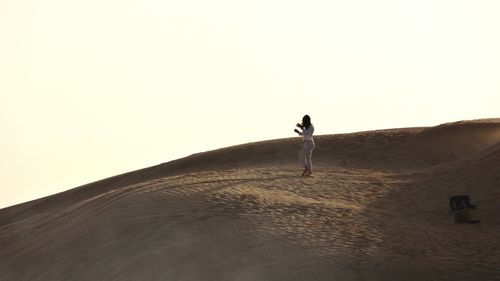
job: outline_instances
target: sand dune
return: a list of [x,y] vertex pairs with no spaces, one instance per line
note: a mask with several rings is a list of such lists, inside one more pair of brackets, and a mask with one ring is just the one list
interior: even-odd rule
[[413,148],[417,151],[419,155],[427,160],[435,163],[453,161],[468,156],[497,144],[500,138],[500,123],[493,119],[477,120],[464,122],[464,121],[446,124],[424,130],[416,135],[412,141]]
[[[497,214],[500,198],[500,118],[457,122],[428,128],[404,128],[315,137],[317,145],[314,155],[315,173],[311,178],[300,177],[296,157],[301,139],[293,138],[246,144],[203,153],[96,182],[55,195],[0,210],[0,280],[388,280],[500,280],[500,220]],[[479,208],[472,213],[482,223],[459,225],[453,223],[453,216],[448,213],[448,197],[468,193]]]

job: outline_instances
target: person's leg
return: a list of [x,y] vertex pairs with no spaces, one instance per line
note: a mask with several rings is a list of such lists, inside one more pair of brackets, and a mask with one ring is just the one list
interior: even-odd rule
[[306,155],[306,167],[309,173],[313,172],[312,171],[312,152],[313,151],[309,150]]
[[312,142],[308,142],[308,148],[305,157],[306,165],[308,172],[309,176],[312,172],[312,153],[315,147],[315,144]]
[[307,144],[308,143],[304,142],[302,147],[298,154],[298,156],[300,163],[304,169],[303,175],[305,173],[307,169],[306,154],[308,153]]

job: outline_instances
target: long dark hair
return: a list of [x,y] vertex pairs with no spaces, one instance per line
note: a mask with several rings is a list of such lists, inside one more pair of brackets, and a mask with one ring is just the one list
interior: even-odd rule
[[305,115],[304,117],[303,115],[302,122],[302,126],[306,128],[307,130],[311,124],[311,119],[309,115]]

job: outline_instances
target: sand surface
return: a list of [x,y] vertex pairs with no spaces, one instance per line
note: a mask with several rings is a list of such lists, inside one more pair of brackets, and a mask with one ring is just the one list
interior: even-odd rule
[[[429,128],[407,128],[315,137],[317,147],[313,154],[314,172],[313,177],[301,177],[296,157],[302,141],[294,138],[247,144],[207,152],[96,182],[55,195],[0,210],[0,280],[318,280],[500,280],[500,118],[457,122]],[[448,197],[468,193],[479,208],[472,212],[472,218],[482,220],[477,224],[455,224],[448,208]]]

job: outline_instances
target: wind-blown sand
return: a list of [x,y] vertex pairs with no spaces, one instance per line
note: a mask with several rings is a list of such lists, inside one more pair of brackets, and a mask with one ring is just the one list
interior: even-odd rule
[[[301,143],[300,138],[293,138],[246,144],[198,154],[182,159],[103,180],[48,197],[0,210],[0,280],[322,280],[500,280],[500,118],[457,122],[429,128],[412,128],[372,131],[348,134],[316,136],[316,149],[313,154],[314,177],[301,177],[296,157]],[[478,208],[472,212],[472,218],[481,220],[480,224],[456,224],[448,209],[448,197],[468,193]]]

